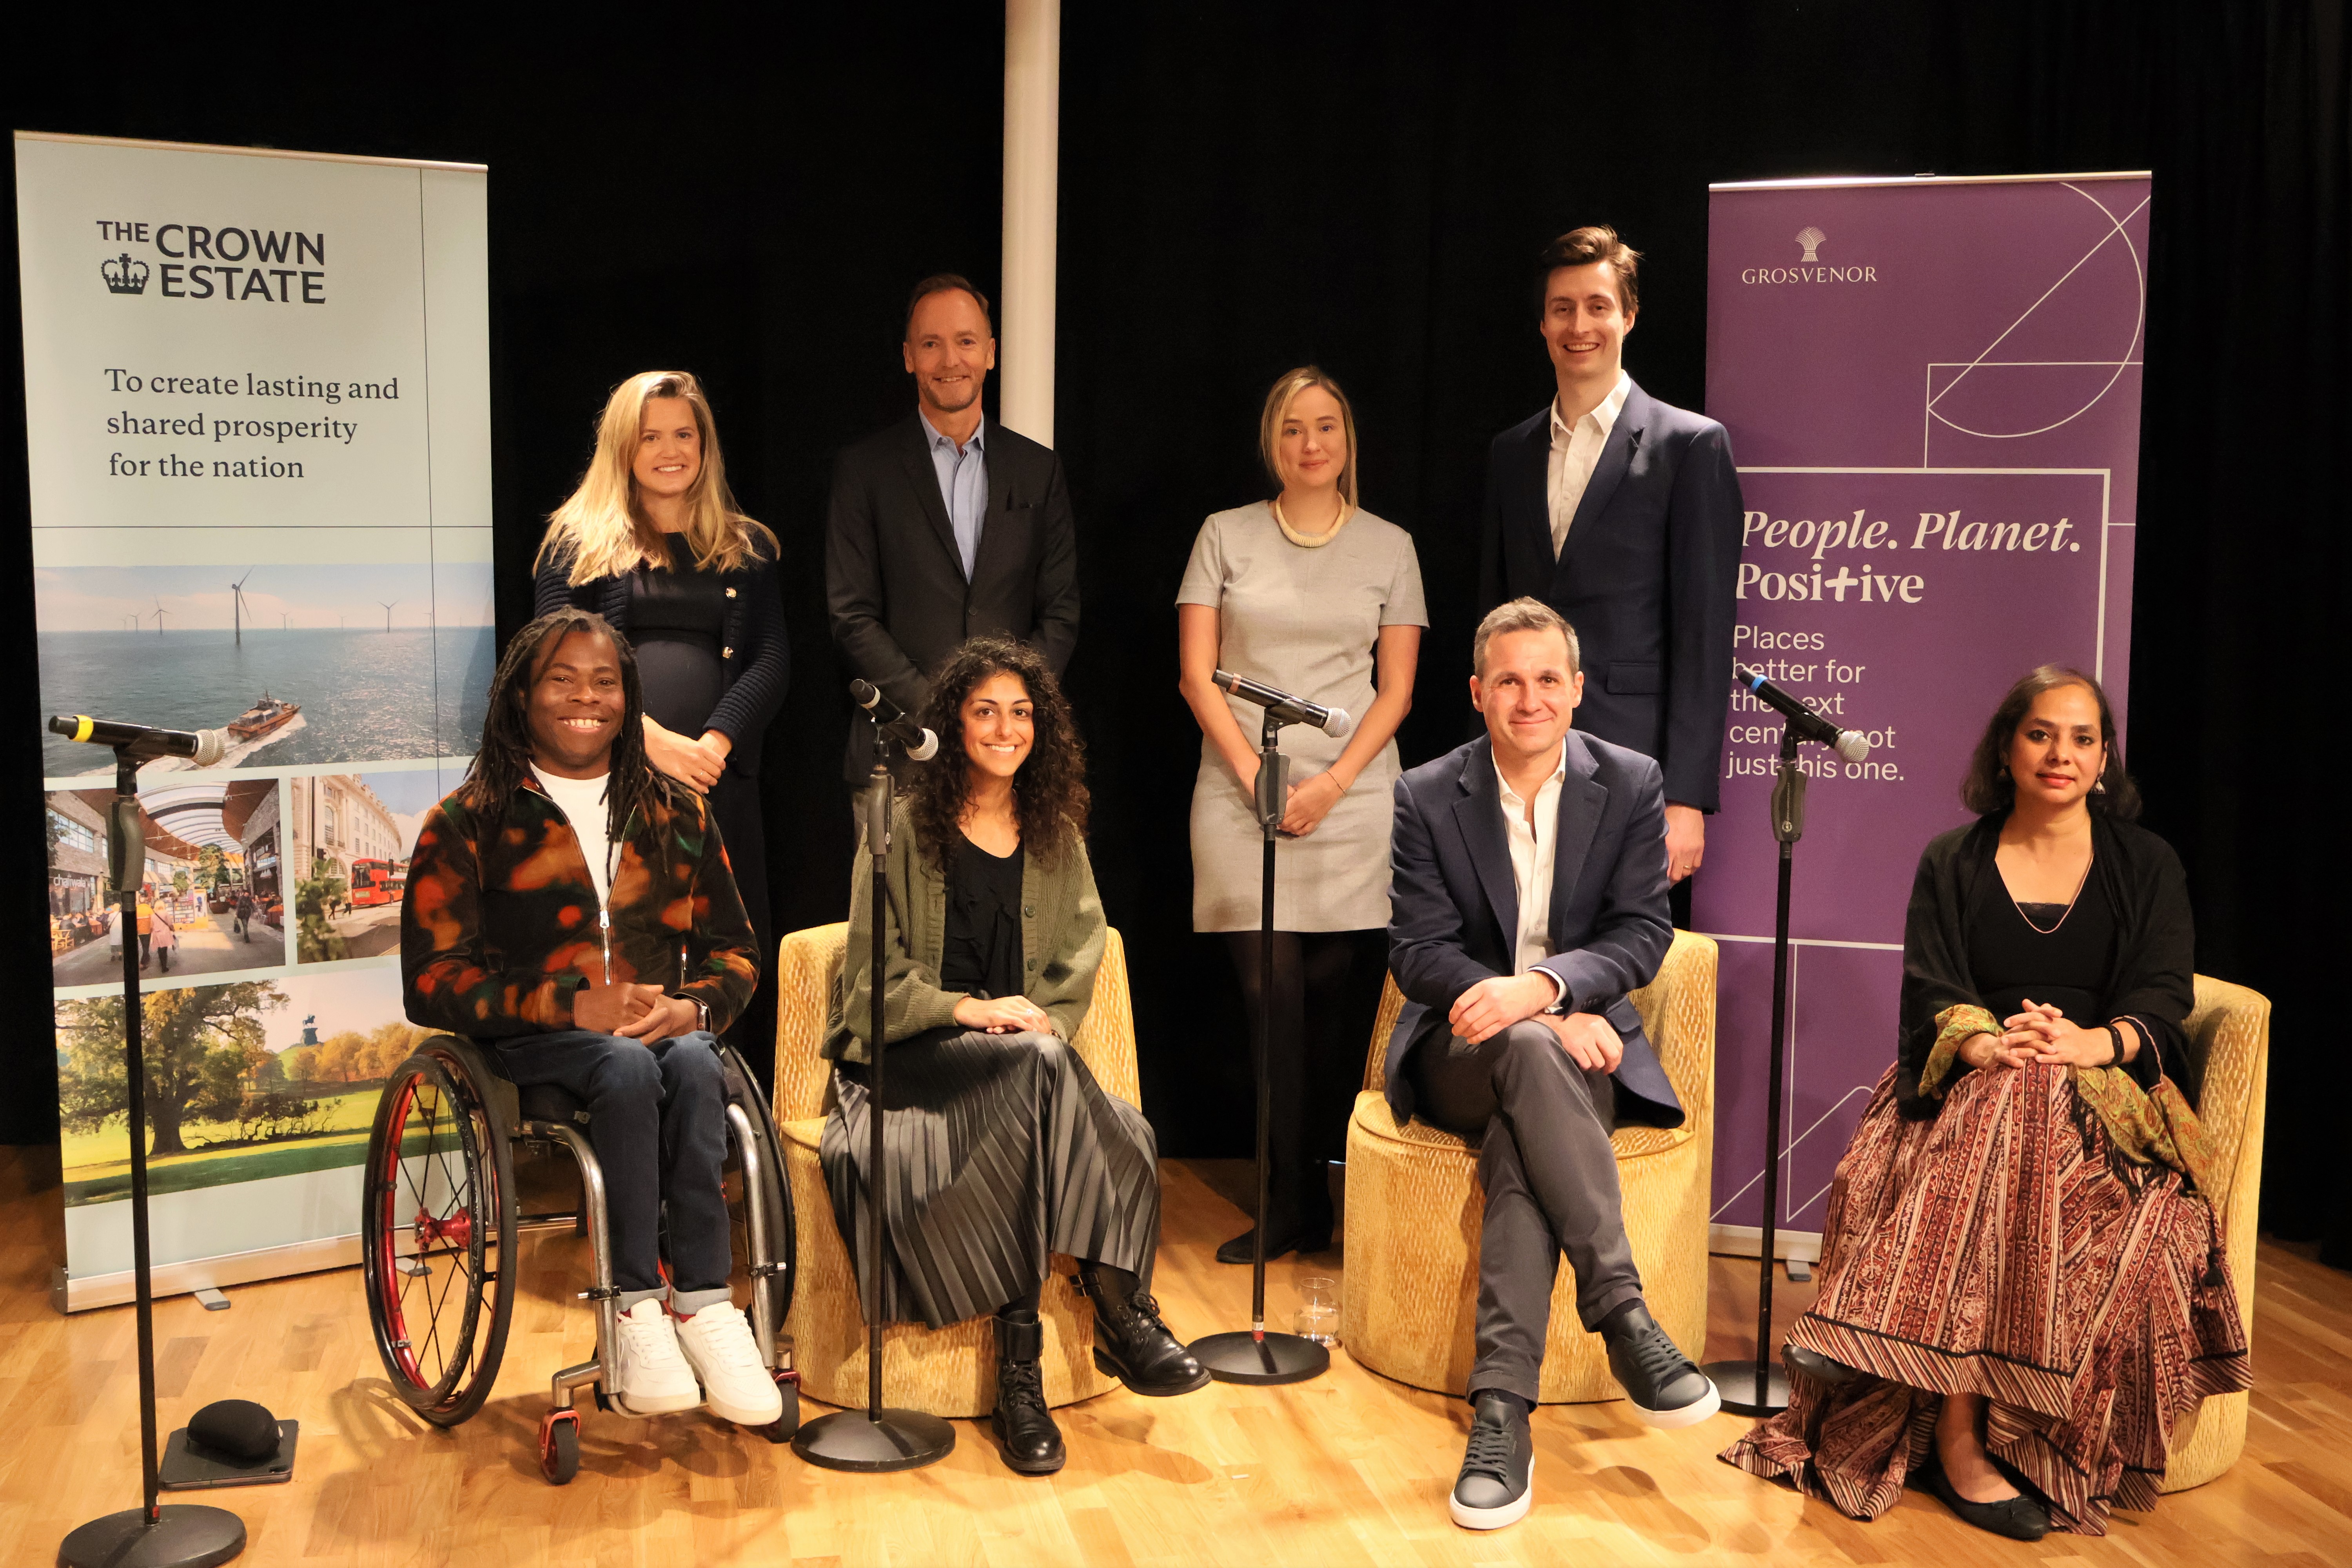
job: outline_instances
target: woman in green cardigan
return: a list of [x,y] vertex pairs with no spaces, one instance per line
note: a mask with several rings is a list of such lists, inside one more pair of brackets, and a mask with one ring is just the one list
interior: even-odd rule
[[[1139,1110],[1103,1091],[1072,1045],[1090,1002],[1107,931],[1083,837],[1088,805],[1082,744],[1051,668],[1034,650],[1008,639],[982,637],[965,643],[936,675],[923,721],[943,742],[895,810],[887,865],[885,1036],[889,1053],[883,1190],[890,1226],[878,1308],[885,1321],[919,1318],[933,1328],[993,1311],[999,1360],[993,1428],[1012,1469],[1035,1475],[1060,1469],[1066,1451],[1042,1395],[1039,1298],[1051,1254],[1073,1255],[1097,1312],[1097,1363],[1139,1394],[1191,1393],[1210,1378],[1161,1322],[1149,1286],[1160,1215],[1154,1135]],[[860,1236],[869,1182],[868,1057],[870,878],[854,878],[846,963],[836,982],[824,1054],[837,1064],[821,1153],[842,1235]],[[870,1313],[878,1282],[860,1281]]]

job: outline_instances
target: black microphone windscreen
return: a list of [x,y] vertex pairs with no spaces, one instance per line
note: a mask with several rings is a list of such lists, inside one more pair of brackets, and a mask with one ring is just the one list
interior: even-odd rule
[[195,1412],[187,1424],[189,1441],[244,1463],[256,1463],[276,1455],[281,1440],[277,1418],[265,1407],[251,1401],[232,1399],[215,1402]]

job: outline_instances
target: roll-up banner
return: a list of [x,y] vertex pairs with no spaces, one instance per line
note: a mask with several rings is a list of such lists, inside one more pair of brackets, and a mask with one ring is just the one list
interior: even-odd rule
[[[1894,1057],[1906,903],[1920,851],[1933,835],[1968,820],[1958,789],[1970,751],[2005,689],[2035,666],[2054,661],[2094,672],[2126,710],[2151,183],[2145,173],[1985,179],[1811,180],[1710,187],[1708,412],[1728,428],[1746,501],[1734,656],[1873,744],[1860,763],[1806,746],[1810,811],[1795,860],[1780,1215],[1784,1256],[1813,1254],[1837,1159]],[[1738,693],[1728,716],[1722,800],[1694,892],[1694,925],[1721,941],[1714,1213],[1717,1250],[1755,1252],[1760,1225],[1778,853],[1768,813],[1781,726],[1770,708]]]
[[487,174],[482,167],[16,133],[16,154],[41,711],[230,732],[218,766],[153,761],[140,773],[144,867],[131,930],[115,918],[106,878],[110,753],[51,735],[43,741],[65,1237],[52,1300],[66,1311],[129,1299],[131,1252],[121,946],[136,943],[142,967],[155,1288],[162,1294],[355,1262],[362,1167],[378,1085],[421,1034],[404,1019],[398,970],[399,910],[418,816],[456,782],[478,733],[494,656],[487,325]]

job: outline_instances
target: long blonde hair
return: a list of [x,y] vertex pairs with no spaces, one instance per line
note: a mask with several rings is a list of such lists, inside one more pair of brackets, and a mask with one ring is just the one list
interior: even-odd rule
[[1310,386],[1320,386],[1339,404],[1349,455],[1338,482],[1339,494],[1349,513],[1359,507],[1359,467],[1357,432],[1350,403],[1336,380],[1318,366],[1308,365],[1297,368],[1279,377],[1269,391],[1262,413],[1260,437],[1261,457],[1269,477],[1278,488],[1287,484],[1277,454],[1283,424],[1291,404],[1299,394]]
[[574,585],[646,566],[667,568],[670,563],[663,541],[637,503],[632,468],[646,405],[656,398],[681,398],[691,407],[699,436],[702,465],[686,498],[688,523],[683,533],[700,570],[740,571],[755,558],[755,540],[764,541],[771,559],[778,552],[774,533],[740,510],[728,485],[714,418],[699,384],[689,372],[651,371],[630,376],[613,390],[600,419],[595,449],[574,493],[552,512],[534,568],[553,555],[570,563],[569,582]]

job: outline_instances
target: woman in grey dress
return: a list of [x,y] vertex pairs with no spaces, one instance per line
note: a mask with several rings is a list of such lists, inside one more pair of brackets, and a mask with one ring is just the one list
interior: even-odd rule
[[[1260,451],[1277,496],[1208,518],[1200,532],[1178,598],[1181,689],[1204,734],[1191,816],[1195,931],[1227,934],[1255,1036],[1259,1016],[1262,837],[1254,811],[1261,710],[1217,689],[1211,676],[1220,667],[1360,717],[1344,740],[1300,725],[1282,735],[1293,778],[1277,847],[1268,1258],[1327,1247],[1333,1219],[1323,1171],[1343,1151],[1346,1121],[1378,993],[1388,900],[1391,794],[1400,768],[1393,737],[1409,707],[1425,613],[1416,552],[1406,531],[1359,508],[1356,434],[1347,397],[1329,375],[1310,365],[1286,374],[1269,392],[1261,419]],[[1255,1235],[1246,1232],[1218,1249],[1221,1262],[1251,1262]]]

